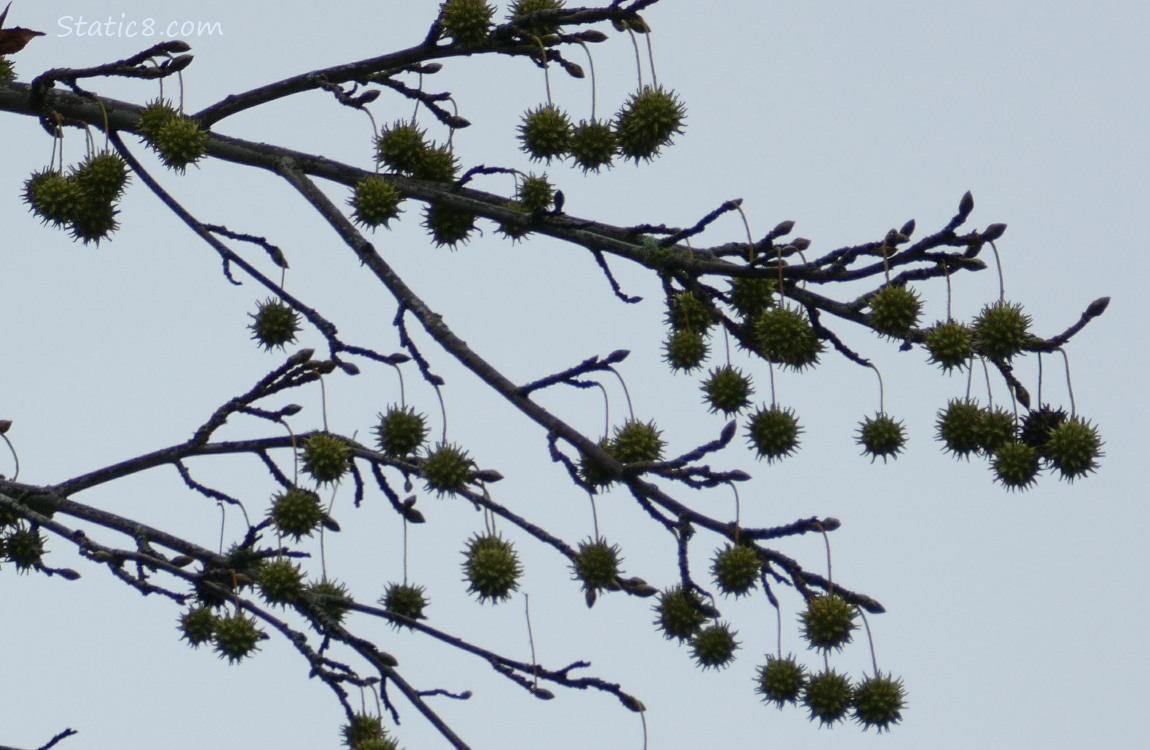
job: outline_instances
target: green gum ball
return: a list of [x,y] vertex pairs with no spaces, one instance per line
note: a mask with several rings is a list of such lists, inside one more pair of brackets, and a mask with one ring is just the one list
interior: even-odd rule
[[475,214],[443,204],[432,204],[425,209],[423,226],[428,230],[437,246],[441,247],[446,246],[453,250],[466,243],[475,229]]
[[182,639],[187,641],[193,648],[197,648],[201,645],[210,642],[215,633],[218,618],[209,606],[195,606],[182,613],[179,620],[179,628],[182,634]]
[[440,443],[429,453],[420,465],[420,471],[426,483],[428,491],[435,491],[439,496],[456,493],[465,488],[473,473],[474,464],[467,452],[457,445],[449,443]]
[[671,144],[675,135],[682,133],[686,109],[675,93],[660,87],[646,86],[631,96],[616,115],[614,123],[619,151],[623,156],[636,162],[653,160],[664,147]]
[[613,130],[609,124],[595,120],[581,122],[571,130],[568,144],[569,152],[576,165],[582,168],[585,173],[591,171],[597,172],[603,167],[610,167],[618,148],[617,139]]
[[782,658],[768,654],[765,664],[759,667],[756,680],[756,691],[761,695],[764,702],[773,703],[779,708],[783,708],[786,704],[796,704],[806,682],[806,670],[792,655]]
[[238,663],[258,650],[258,644],[265,634],[258,628],[255,619],[242,613],[238,613],[234,615],[218,618],[213,636],[214,648],[220,657],[225,659],[231,664]]
[[519,138],[522,148],[532,159],[550,162],[553,158],[562,157],[569,151],[572,126],[567,114],[554,105],[546,104],[526,112],[519,127]]
[[484,44],[492,27],[492,20],[495,9],[483,0],[447,0],[441,7],[439,23],[445,34],[453,39],[457,44],[467,47],[475,47]]
[[621,463],[630,463],[659,461],[662,457],[665,444],[661,437],[661,433],[652,422],[641,422],[633,418],[616,428],[609,452]]
[[294,309],[280,299],[270,298],[256,304],[256,312],[249,314],[253,321],[247,326],[252,332],[252,339],[257,342],[267,351],[277,348],[282,350],[287,345],[296,341],[297,335],[300,330],[301,317]]
[[758,457],[772,463],[794,454],[799,444],[799,436],[802,430],[794,413],[790,408],[781,408],[777,406],[766,407],[764,406],[751,415],[747,423],[747,429],[749,440]]
[[945,372],[955,369],[960,369],[969,364],[974,355],[974,344],[973,331],[968,327],[951,319],[947,321],[936,323],[925,335],[924,343],[930,355],[930,363],[936,364]]
[[853,697],[853,688],[848,677],[839,674],[832,669],[811,675],[804,687],[802,701],[809,711],[811,720],[818,720],[822,726],[831,726],[843,719],[851,708]]
[[[385,593],[380,602],[388,612],[414,620],[425,619],[424,610],[428,604],[424,587],[407,584],[391,583],[386,589]],[[397,628],[404,627],[410,627],[410,625],[397,621],[393,621],[392,625]]]
[[805,313],[796,308],[784,307],[774,307],[763,312],[753,326],[753,334],[756,351],[769,361],[794,370],[800,371],[817,363],[824,344],[817,336]]
[[967,458],[972,453],[981,449],[983,432],[982,425],[983,410],[974,401],[967,399],[953,399],[948,402],[947,407],[939,412],[936,421],[936,438],[944,443],[945,448],[959,458]]
[[1036,449],[1019,441],[1011,440],[1002,444],[993,454],[992,465],[996,480],[1009,490],[1026,490],[1034,485],[1040,468],[1039,456]]
[[1022,351],[1031,338],[1029,331],[1031,318],[1023,313],[1021,305],[1002,301],[985,306],[975,320],[973,326],[975,348],[977,352],[993,360],[1007,362]]
[[870,324],[877,333],[893,338],[905,338],[917,324],[921,313],[922,303],[914,291],[904,286],[886,285],[871,297],[868,304],[871,309]]
[[808,602],[807,610],[800,617],[802,635],[812,648],[822,651],[838,650],[851,641],[853,632],[857,627],[856,620],[858,616],[856,608],[837,595],[813,596]]
[[382,452],[393,457],[407,456],[413,454],[422,447],[427,438],[428,430],[425,417],[415,412],[414,408],[395,405],[391,405],[385,414],[380,414],[376,428],[377,444]]
[[301,454],[302,469],[319,483],[324,484],[336,482],[349,472],[351,467],[351,449],[343,439],[327,433],[314,433],[305,440]]
[[762,564],[759,554],[752,546],[740,545],[729,545],[718,551],[712,561],[711,572],[716,583],[725,595],[744,596],[755,588]]
[[269,604],[278,605],[287,605],[299,601],[303,593],[303,574],[299,566],[286,559],[267,561],[260,566],[257,579],[261,594]]
[[572,565],[575,578],[581,582],[584,591],[594,592],[617,589],[616,581],[620,573],[620,563],[619,548],[598,537],[598,539],[581,542]]
[[668,364],[673,372],[691,372],[699,369],[705,361],[709,353],[709,346],[703,334],[695,330],[688,329],[672,330],[664,344],[664,359]]
[[902,423],[883,413],[879,413],[872,417],[866,418],[861,424],[855,441],[863,447],[863,454],[871,457],[872,462],[880,457],[885,463],[888,458],[896,458],[906,444],[905,430]]
[[712,413],[721,412],[725,415],[730,415],[738,412],[750,405],[750,396],[753,392],[750,379],[734,366],[726,365],[712,370],[703,384],[704,399]]
[[353,220],[358,224],[373,229],[381,225],[387,227],[390,221],[400,214],[399,206],[402,200],[402,195],[394,185],[378,176],[370,176],[359,181],[356,185],[352,196],[348,202],[353,209]]
[[349,610],[349,606],[344,600],[348,599],[350,592],[346,585],[331,579],[324,578],[318,581],[313,581],[306,586],[304,592],[305,599],[323,616],[337,624],[341,623]]
[[323,520],[323,511],[319,497],[315,492],[293,487],[274,496],[268,515],[279,534],[297,541],[318,529]]
[[1101,448],[1103,443],[1095,426],[1079,417],[1070,417],[1051,430],[1045,444],[1045,454],[1064,480],[1071,481],[1093,472],[1097,467],[1097,459],[1102,455]]
[[519,588],[518,581],[523,572],[517,555],[511,543],[493,532],[474,536],[468,541],[463,568],[470,592],[477,595],[481,603],[490,602],[499,603],[510,599],[513,592]]
[[377,161],[395,171],[406,174],[413,175],[418,171],[429,148],[425,139],[425,132],[412,123],[401,120],[388,127],[384,127],[375,142]]
[[864,729],[875,728],[878,733],[888,730],[891,726],[900,722],[902,717],[901,711],[905,706],[905,693],[901,679],[894,679],[889,674],[885,675],[880,672],[874,676],[866,678],[855,687],[853,701],[855,719]]
[[739,646],[734,633],[726,623],[715,623],[700,630],[694,637],[691,644],[692,654],[699,666],[704,669],[721,669],[730,665],[734,660],[734,654]]
[[701,608],[701,602],[698,596],[692,592],[687,592],[679,585],[661,593],[654,609],[657,615],[655,622],[665,638],[686,641],[694,637],[700,630],[707,617]]

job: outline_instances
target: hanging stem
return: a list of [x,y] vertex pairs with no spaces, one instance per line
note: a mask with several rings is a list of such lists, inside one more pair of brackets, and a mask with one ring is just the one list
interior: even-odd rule
[[880,371],[875,364],[870,363],[870,367],[875,373],[879,383],[880,397],[880,407],[879,411],[880,415],[885,414],[884,393],[884,386]]
[[643,86],[643,79],[641,65],[641,55],[635,32],[628,27],[628,32],[630,36],[634,50],[639,89],[642,90]]
[[1068,356],[1063,348],[1059,347],[1058,351],[1063,355],[1067,383],[1068,395],[1071,407],[1071,412],[1070,417],[1073,418],[1076,414],[1076,405],[1071,380]]
[[591,105],[591,116],[590,121],[595,123],[596,119],[597,91],[596,77],[593,59],[590,49],[585,42],[581,40],[577,42],[583,49],[587,57],[590,73],[591,96],[592,100]]
[[631,420],[634,421],[635,417],[632,403],[630,395],[623,377],[616,371],[614,367],[608,367],[607,369],[614,374],[620,382],[625,395]]
[[867,635],[872,662],[872,666],[876,679],[878,676],[878,670],[872,633],[869,623],[869,621],[865,613],[861,607],[856,607],[856,609],[862,617]]
[[994,242],[995,241],[989,241],[995,258],[1000,291],[999,294],[999,302],[1005,302],[1004,278],[1004,274],[1000,255]]
[[14,482],[17,480],[20,470],[20,464],[18,456],[13,444],[6,435],[6,429],[4,432],[0,432],[0,437],[7,445],[10,451],[14,461],[14,471],[10,480]]
[[529,596],[526,592],[523,594],[525,610],[525,617],[530,648],[533,677],[533,687],[538,688],[538,663],[536,657],[536,651],[533,636],[529,608]]

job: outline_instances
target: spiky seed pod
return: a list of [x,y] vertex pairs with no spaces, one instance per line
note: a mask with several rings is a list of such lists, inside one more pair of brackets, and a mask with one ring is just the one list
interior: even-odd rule
[[669,365],[672,371],[690,372],[700,368],[709,354],[709,347],[703,334],[696,330],[685,329],[671,331],[664,345],[664,359]]
[[1021,352],[1030,339],[1029,329],[1031,318],[1023,313],[1021,305],[1000,301],[985,306],[973,322],[974,344],[975,350],[980,354],[993,360],[1008,361]]
[[475,228],[475,214],[443,204],[431,204],[425,209],[423,226],[428,230],[437,246],[441,247],[446,246],[454,250],[461,244],[466,243]]
[[856,608],[837,594],[815,596],[810,599],[806,610],[799,616],[802,634],[812,648],[822,651],[840,650],[843,646],[851,642],[853,632],[857,627],[856,620],[858,616]]
[[170,100],[158,98],[147,103],[140,111],[140,115],[137,125],[137,130],[142,137],[150,143],[154,141],[162,127],[172,121],[181,118]]
[[806,315],[798,309],[783,306],[769,309],[763,312],[754,324],[753,331],[756,351],[769,361],[798,371],[817,363],[824,343],[819,339]]
[[758,667],[756,690],[762,697],[763,702],[774,703],[778,708],[782,708],[787,704],[795,704],[806,683],[806,670],[792,655],[782,658],[772,655],[767,655],[765,664]]
[[982,409],[979,425],[979,449],[987,455],[992,455],[1005,443],[1015,441],[1017,436],[1017,426],[1014,414],[1000,407]]
[[905,692],[901,679],[895,679],[889,674],[876,673],[876,675],[864,678],[854,689],[853,703],[855,720],[866,729],[874,727],[878,733],[888,730],[892,725],[900,722],[902,717],[901,712],[905,705]]
[[515,242],[522,239],[530,234],[531,230],[527,224],[533,219],[527,212],[523,211],[523,207],[516,201],[506,201],[501,204],[503,208],[512,210],[516,212],[518,216],[518,220],[512,220],[504,222],[500,221],[496,231]]
[[201,645],[212,640],[216,630],[218,618],[210,607],[201,605],[192,607],[182,613],[179,619],[179,629],[182,634],[182,640],[186,640],[193,648],[197,648]]
[[227,550],[225,567],[229,584],[239,589],[247,588],[255,585],[255,579],[258,570],[265,560],[252,545],[234,544]]
[[282,349],[287,345],[296,341],[297,333],[301,330],[299,314],[281,299],[269,298],[257,303],[256,313],[248,313],[252,320],[248,327],[252,332],[252,339],[258,342],[267,351],[277,348]]
[[691,292],[681,292],[674,295],[669,301],[666,321],[673,330],[693,330],[705,333],[714,325],[717,319],[717,314],[715,310],[710,304]]
[[418,170],[429,148],[425,139],[425,132],[412,122],[400,120],[389,126],[385,126],[375,140],[377,162],[385,165],[395,171],[406,174],[413,174]]
[[377,443],[381,451],[390,456],[394,457],[411,455],[422,447],[428,434],[428,429],[424,415],[418,413],[411,407],[391,405],[385,414],[379,414],[379,422],[375,428]]
[[849,678],[836,672],[832,668],[810,676],[803,690],[803,703],[809,709],[811,721],[818,719],[821,726],[831,726],[844,718],[852,705],[853,689]]
[[102,203],[110,203],[120,199],[128,181],[128,171],[126,163],[119,155],[108,151],[101,151],[91,155],[72,169],[71,177],[81,189],[87,199]]
[[433,145],[426,149],[412,172],[412,176],[421,179],[442,182],[450,182],[455,180],[459,167],[459,163],[450,147],[446,145],[441,146]]
[[165,165],[179,173],[185,172],[187,166],[200,160],[206,153],[208,134],[197,120],[186,117],[178,116],[167,120],[160,124],[153,137],[149,139],[152,147],[158,154]]
[[570,120],[566,113],[552,104],[543,104],[525,113],[518,128],[521,148],[535,160],[544,160],[549,162],[554,158],[561,157],[568,153],[572,128]]
[[799,443],[799,436],[802,430],[792,409],[775,406],[768,407],[764,406],[751,415],[747,423],[748,434],[751,444],[760,459],[766,458],[770,463],[792,455],[797,450]]
[[572,565],[575,578],[581,582],[583,591],[594,592],[617,589],[616,581],[620,573],[620,561],[619,548],[601,537],[593,540],[589,539],[580,543]]
[[379,717],[363,713],[355,713],[352,717],[350,723],[340,727],[344,745],[351,750],[362,750],[367,744],[384,738],[385,732]]
[[509,21],[518,25],[536,36],[544,36],[558,33],[560,28],[559,24],[534,21],[528,23],[526,18],[537,11],[558,10],[564,8],[564,0],[515,0],[510,4],[507,17]]
[[326,618],[336,623],[341,623],[349,610],[349,606],[344,600],[350,598],[350,592],[346,585],[332,579],[322,578],[321,580],[311,582],[305,587],[304,596],[306,601]]
[[38,217],[46,224],[51,224],[57,228],[72,223],[81,200],[81,190],[76,182],[63,174],[49,167],[35,172],[25,181],[23,200]]
[[554,204],[555,189],[549,182],[546,175],[541,176],[532,174],[521,180],[518,186],[516,197],[518,204],[528,211],[534,213],[542,213],[550,210]]
[[728,364],[711,370],[702,387],[704,399],[712,413],[721,412],[726,416],[739,412],[750,404],[750,396],[753,392],[750,379],[738,369]]
[[356,223],[373,229],[381,225],[387,227],[389,222],[400,214],[399,206],[402,200],[402,196],[398,189],[385,179],[373,175],[358,181],[353,193],[347,204],[353,208],[353,219]]
[[757,319],[767,308],[771,307],[774,301],[775,284],[773,280],[764,278],[736,277],[731,280],[731,288],[729,294],[730,306],[746,321],[752,321]]
[[913,290],[901,285],[885,285],[869,299],[868,304],[871,310],[870,325],[877,333],[896,339],[905,338],[917,324],[921,313],[922,303],[918,296]]
[[265,634],[258,628],[255,619],[240,612],[233,615],[218,618],[212,640],[214,648],[221,658],[226,658],[230,664],[238,663],[258,650],[258,644]]
[[511,543],[495,533],[475,534],[468,542],[463,566],[465,578],[469,585],[469,592],[477,594],[481,603],[488,602],[497,603],[510,599],[512,592],[519,588],[518,580],[523,571],[517,555]]
[[863,454],[871,457],[872,462],[879,457],[886,463],[888,457],[896,458],[906,444],[906,437],[903,423],[883,413],[879,413],[872,417],[866,418],[860,425],[856,440],[863,448]]
[[116,218],[118,212],[112,203],[88,199],[81,190],[79,200],[69,228],[73,239],[80,240],[85,244],[94,243],[98,245],[101,239],[105,239],[118,228],[119,224]]
[[1049,405],[1045,404],[1036,409],[1031,409],[1022,421],[1018,436],[1022,442],[1036,449],[1041,457],[1046,457],[1045,446],[1051,431],[1067,420],[1067,413],[1061,409],[1055,409]]
[[694,637],[691,644],[692,654],[698,665],[705,670],[710,668],[721,669],[733,663],[735,651],[740,647],[735,634],[727,623],[715,623],[700,630]]
[[302,469],[321,484],[337,482],[351,469],[351,449],[343,439],[328,433],[315,433],[305,440],[301,455]]
[[36,527],[24,529],[17,529],[9,532],[4,539],[3,549],[5,558],[16,566],[18,573],[25,573],[40,566],[44,552],[44,540]]
[[445,34],[453,39],[457,44],[467,47],[475,47],[485,43],[492,26],[492,20],[495,8],[483,0],[447,0],[441,7],[439,23]]
[[[389,583],[380,602],[388,612],[406,617],[413,620],[425,619],[424,610],[428,603],[425,587],[403,583]],[[397,628],[404,627],[410,627],[410,625],[397,621],[392,621],[392,625]]]
[[394,739],[385,733],[384,737],[368,740],[358,746],[356,750],[400,750],[397,740]]
[[292,487],[273,496],[268,515],[279,534],[297,541],[306,536],[310,536],[323,522],[323,511],[319,496],[314,492],[296,487]]
[[576,165],[582,168],[585,173],[592,171],[597,172],[603,167],[610,167],[617,149],[617,139],[610,124],[596,120],[583,120],[571,130],[569,141],[569,152]]
[[747,594],[756,586],[762,563],[758,553],[752,546],[740,545],[729,545],[718,551],[712,561],[711,572],[716,583],[725,595],[733,595],[737,597]]
[[660,87],[645,86],[639,91],[631,95],[615,117],[614,124],[620,153],[626,158],[632,159],[637,163],[643,160],[649,161],[659,154],[662,148],[671,144],[675,135],[682,133],[686,109],[675,93]]
[[1097,459],[1102,455],[1101,448],[1103,444],[1096,426],[1076,416],[1066,420],[1051,430],[1045,445],[1045,455],[1059,472],[1062,478],[1070,481],[1093,472],[1097,467]]
[[666,639],[691,640],[699,631],[707,617],[701,606],[701,602],[697,594],[683,590],[682,586],[676,586],[661,593],[654,609],[657,615],[655,623]]
[[630,418],[615,430],[610,452],[621,463],[629,463],[659,461],[662,457],[665,444],[661,437],[661,432],[652,420],[646,423]]
[[428,491],[435,491],[439,496],[455,493],[465,488],[472,475],[474,465],[467,452],[457,445],[449,443],[439,443],[426,457],[420,465],[420,471],[425,481]]
[[967,458],[969,454],[981,449],[982,441],[982,420],[983,410],[973,400],[956,398],[949,401],[946,408],[939,411],[936,421],[936,438],[944,443],[945,448],[959,458]]
[[303,594],[303,574],[299,566],[287,559],[279,559],[265,562],[259,566],[257,580],[262,596],[269,604],[278,605],[286,605],[293,604],[299,601]]
[[973,331],[968,327],[953,320],[936,323],[926,334],[924,342],[930,356],[930,363],[938,365],[945,372],[968,365],[974,354],[974,344]]
[[14,68],[10,60],[5,56],[0,56],[0,83],[6,83],[15,81],[16,77]]
[[[584,482],[594,487],[604,487],[610,485],[614,480],[609,477],[605,469],[598,463],[585,454],[581,454],[579,473]],[[613,447],[612,442],[607,437],[599,441],[598,445],[610,454]]]
[[997,481],[1009,490],[1026,490],[1035,484],[1040,467],[1039,455],[1036,449],[1017,440],[1010,440],[999,446],[993,455],[992,467]]

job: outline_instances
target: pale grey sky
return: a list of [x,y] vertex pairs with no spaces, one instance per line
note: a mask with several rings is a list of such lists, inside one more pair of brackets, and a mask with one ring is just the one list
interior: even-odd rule
[[[878,407],[874,375],[830,354],[810,375],[779,374],[776,385],[807,428],[799,454],[777,466],[758,465],[735,449],[727,460],[753,469],[757,479],[741,489],[743,522],[769,526],[817,513],[844,522],[832,538],[836,580],[883,601],[889,613],[871,619],[880,667],[904,678],[909,696],[903,724],[882,737],[847,724],[821,731],[800,710],[763,707],[752,690],[755,669],[775,641],[774,611],[761,599],[719,603],[744,644],[737,662],[724,672],[699,673],[687,652],[656,634],[647,601],[608,595],[589,611],[561,561],[528,538],[519,539],[538,658],[551,666],[589,658],[593,674],[621,683],[648,704],[649,748],[720,747],[749,742],[816,748],[1138,747],[1147,696],[1147,478],[1137,424],[1150,413],[1144,387],[1150,110],[1149,6],[1139,2],[729,2],[706,4],[663,1],[649,11],[660,83],[676,90],[688,107],[687,132],[655,164],[589,176],[557,164],[546,170],[567,195],[567,213],[618,223],[690,224],[725,200],[740,197],[756,234],[790,218],[815,253],[876,239],[914,217],[920,236],[944,226],[967,189],[977,202],[970,225],[1009,224],[1001,243],[1008,298],[1024,304],[1041,336],[1063,331],[1095,297],[1112,296],[1111,308],[1068,346],[1078,411],[1101,426],[1106,453],[1100,473],[1070,486],[1047,477],[1024,495],[1002,491],[983,462],[954,462],[933,439],[935,412],[966,385],[927,366],[925,356],[840,325],[844,337],[880,364],[889,412],[906,421],[911,441],[904,456],[885,466],[856,455],[855,424]],[[122,202],[122,230],[97,250],[41,225],[15,200],[27,175],[47,163],[52,143],[33,120],[4,114],[0,264],[7,323],[1,329],[0,418],[13,419],[23,481],[50,482],[185,438],[220,402],[245,389],[279,360],[248,342],[247,315],[264,292],[226,283],[216,258],[136,182]],[[276,640],[239,668],[178,642],[176,606],[137,595],[51,541],[51,561],[83,572],[77,583],[0,571],[0,631],[7,646],[0,702],[0,743],[33,748],[66,726],[81,730],[65,747],[335,747],[342,713],[299,657]],[[645,274],[614,263],[619,280],[643,305],[619,305],[586,252],[544,240],[512,246],[492,229],[454,254],[427,244],[413,203],[396,229],[373,241],[476,350],[521,379],[620,347],[634,350],[622,369],[640,417],[658,419],[674,452],[723,425],[697,403],[696,379],[665,372],[659,287]],[[184,75],[188,110],[284,76],[421,42],[438,3],[333,1],[300,12],[272,3],[15,2],[9,21],[48,32],[15,58],[22,80],[50,67],[94,65],[130,55],[154,41],[125,37],[128,22],[210,21],[224,34],[188,37],[197,59]],[[393,351],[392,306],[359,277],[357,263],[291,190],[269,175],[210,162],[177,178],[134,149],[200,219],[267,236],[291,256],[287,287],[325,307],[347,336]],[[605,695],[561,692],[549,703],[538,702],[479,662],[374,623],[366,625],[420,687],[475,691],[471,702],[435,704],[473,747],[641,748],[639,719]],[[579,538],[591,534],[587,500],[548,461],[538,432],[485,397],[438,352],[427,350],[446,377],[451,436],[508,478],[494,487],[504,501]],[[521,598],[497,608],[477,606],[459,581],[459,546],[482,522],[469,508],[428,497],[420,501],[432,523],[412,531],[411,574],[431,590],[430,622],[522,659],[529,657]],[[450,89],[472,126],[454,139],[463,162],[537,169],[516,148],[518,115],[545,99],[542,74],[521,61],[452,59],[427,85]],[[317,152],[369,168],[371,131],[367,119],[313,93],[220,123],[219,132]],[[328,541],[328,564],[368,601],[400,573],[401,531],[380,501],[353,510],[348,487],[335,500],[344,532]],[[219,514],[166,471],[80,498],[215,542]],[[673,549],[622,494],[598,502],[602,530],[623,548],[626,571],[663,586],[674,582]],[[328,389],[332,428],[365,435],[378,411],[397,398],[394,376],[378,370]],[[612,112],[636,84],[631,45],[615,34],[595,50],[600,115]],[[957,279],[954,314],[970,317],[998,291],[993,271]],[[570,394],[547,401],[591,433],[602,429],[598,395]],[[403,701],[398,738],[409,750],[447,746]],[[589,115],[589,85],[552,73],[553,97],[577,117]],[[140,102],[156,96],[154,83],[116,81],[90,85],[106,95]],[[800,598],[784,589],[784,646],[814,663],[793,626]],[[242,488],[260,468],[239,461],[203,475]],[[788,539],[782,550],[819,570],[821,540]],[[385,93],[372,108],[378,123],[409,116],[410,106]],[[742,224],[726,217],[700,240],[709,245],[743,238]],[[319,391],[300,392],[300,431],[319,425]],[[1048,357],[1045,399],[1067,403],[1060,363]],[[832,663],[855,674],[869,667],[867,650],[855,643]],[[79,16],[121,21],[111,36],[79,36]],[[929,318],[943,316],[945,289],[938,280],[922,286]],[[436,416],[433,393],[411,373],[408,397]],[[260,477],[250,480],[250,507],[260,509],[269,491]],[[698,500],[722,516],[733,500],[717,493]],[[83,139],[70,132],[65,156],[79,157]],[[622,393],[610,383],[612,414],[623,414]],[[506,192],[510,181],[488,177],[482,189]],[[699,571],[715,545],[698,544]],[[236,423],[232,437],[262,428]],[[1032,386],[1031,359],[1018,372]]]

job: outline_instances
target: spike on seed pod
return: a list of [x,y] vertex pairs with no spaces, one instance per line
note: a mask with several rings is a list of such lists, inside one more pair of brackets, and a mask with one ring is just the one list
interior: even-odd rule
[[428,430],[424,416],[410,407],[391,405],[385,414],[379,414],[379,422],[376,427],[377,443],[381,451],[390,456],[394,457],[411,455],[422,447],[426,439]]
[[206,154],[208,134],[197,120],[178,115],[161,120],[153,135],[148,138],[151,147],[157,152],[165,166],[181,174],[185,172],[187,166],[198,161]]
[[268,515],[279,534],[298,541],[305,536],[309,536],[317,530],[323,520],[323,510],[318,494],[295,486],[273,496]]
[[747,423],[748,437],[759,458],[764,458],[770,463],[792,455],[797,450],[799,443],[799,436],[802,430],[792,409],[775,406],[768,407],[764,406],[751,415]]
[[351,469],[351,449],[343,439],[328,433],[314,433],[305,440],[300,457],[303,471],[322,484],[337,482]]
[[440,247],[446,246],[453,250],[457,249],[459,245],[467,243],[471,234],[475,229],[475,215],[467,211],[443,204],[436,203],[430,205],[425,209],[423,226],[429,231],[434,242]]
[[937,439],[943,442],[946,449],[959,458],[967,458],[973,452],[980,450],[982,445],[982,421],[983,410],[973,400],[956,398],[949,401],[947,407],[939,412],[936,421],[936,431]]
[[80,186],[73,180],[52,168],[47,167],[32,174],[24,183],[23,200],[38,217],[46,224],[50,224],[58,228],[70,224],[75,217],[81,198]]
[[516,198],[518,203],[526,210],[533,213],[542,213],[550,210],[554,203],[555,193],[554,187],[548,182],[547,175],[540,176],[532,174],[523,179],[518,186]]
[[765,664],[759,667],[756,682],[756,691],[761,695],[764,702],[773,703],[780,709],[789,703],[793,705],[796,703],[806,683],[806,669],[791,655],[781,658],[774,655],[767,655]]
[[6,559],[15,565],[18,573],[22,574],[41,567],[44,550],[44,539],[36,526],[31,528],[11,530],[3,539],[3,543],[0,547]]

